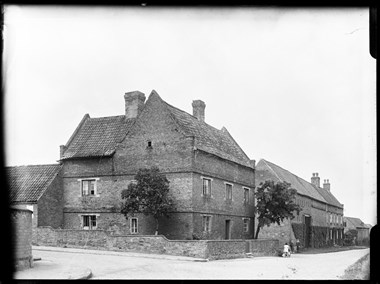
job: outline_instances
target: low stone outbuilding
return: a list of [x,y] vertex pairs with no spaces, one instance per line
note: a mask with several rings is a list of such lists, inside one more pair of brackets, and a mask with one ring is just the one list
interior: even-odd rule
[[[6,167],[5,171],[9,186],[9,199],[12,205],[17,205],[17,208],[27,209],[32,211],[32,227],[35,228],[38,226],[50,226],[53,228],[58,228],[62,226],[63,220],[63,212],[62,179],[60,176],[61,165],[57,164],[48,164],[46,165],[32,165],[24,166]],[[33,229],[33,234],[36,232]]]
[[369,243],[369,233],[370,229],[361,219],[352,217],[346,217],[345,215],[344,220],[344,232],[345,234],[352,230],[356,233],[355,242],[356,245],[368,245]]

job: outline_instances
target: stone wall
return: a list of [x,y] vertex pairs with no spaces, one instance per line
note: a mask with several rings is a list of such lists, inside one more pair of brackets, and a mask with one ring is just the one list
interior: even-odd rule
[[269,227],[265,225],[262,229],[261,227],[258,237],[260,239],[275,239],[279,240],[279,246],[281,247],[286,243],[290,244],[289,243],[292,239],[295,243],[296,237],[297,236],[295,236],[291,225],[291,221],[289,219],[285,219],[280,225],[275,224],[271,224]]
[[247,240],[248,246],[249,246],[248,251],[254,255],[255,256],[266,256],[277,255],[278,248],[283,248],[279,246],[279,240],[275,239],[256,239],[254,240]]
[[54,229],[50,227],[38,227],[36,235],[35,243],[39,245],[97,249],[117,251],[124,251],[163,254],[184,256],[213,259],[240,258],[245,256],[247,252],[251,252],[254,256],[271,255],[278,249],[278,240],[169,240],[161,235],[156,236],[152,235],[115,235],[108,231],[100,230],[70,230]]
[[32,211],[24,209],[16,208],[11,208],[11,220],[13,227],[13,241],[14,259],[15,263],[14,265],[16,270],[21,270],[33,267],[32,246]]

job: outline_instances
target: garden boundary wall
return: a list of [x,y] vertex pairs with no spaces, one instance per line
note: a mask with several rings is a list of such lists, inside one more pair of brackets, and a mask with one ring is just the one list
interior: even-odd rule
[[168,240],[165,236],[159,235],[114,235],[109,231],[99,230],[54,229],[49,227],[37,227],[34,235],[33,244],[38,245],[64,247],[118,251],[163,254],[194,257],[212,260],[218,259],[239,258],[245,258],[249,252],[252,256],[267,256],[276,255],[278,248],[278,240],[269,239],[247,240]]

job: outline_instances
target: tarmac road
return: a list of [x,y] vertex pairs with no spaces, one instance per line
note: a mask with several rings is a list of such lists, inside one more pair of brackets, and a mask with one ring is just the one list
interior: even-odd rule
[[[43,261],[54,263],[58,267],[80,267],[92,269],[92,279],[319,279],[340,279],[347,267],[369,252],[369,249],[351,250],[331,253],[317,254],[294,254],[290,258],[274,257],[260,257],[202,262],[193,258],[120,252],[110,252],[90,250],[56,248],[60,251],[50,251],[55,248],[35,247],[33,251],[33,257],[41,257]],[[17,279],[48,278],[41,273],[40,277],[36,277],[37,270],[32,270],[17,272]]]

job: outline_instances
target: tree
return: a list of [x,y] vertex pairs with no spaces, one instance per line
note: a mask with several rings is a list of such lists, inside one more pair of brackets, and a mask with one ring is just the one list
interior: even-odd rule
[[279,182],[275,183],[274,181],[268,180],[258,186],[256,196],[257,204],[254,213],[258,215],[258,224],[255,239],[257,239],[260,229],[264,227],[264,225],[269,226],[273,223],[277,223],[279,226],[282,221],[287,218],[292,219],[295,217],[295,211],[298,215],[301,210],[300,206],[295,203],[295,199],[297,191],[291,187],[290,183],[284,182]]
[[122,190],[121,195],[122,200],[121,211],[128,220],[129,215],[133,217],[135,213],[142,213],[146,215],[152,215],[156,222],[156,235],[158,234],[159,222],[159,217],[163,216],[168,217],[170,212],[175,210],[174,201],[169,195],[169,182],[165,175],[161,174],[157,167],[153,167],[149,169],[139,169],[134,178],[136,182],[130,183],[127,189]]

